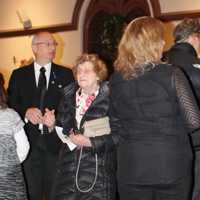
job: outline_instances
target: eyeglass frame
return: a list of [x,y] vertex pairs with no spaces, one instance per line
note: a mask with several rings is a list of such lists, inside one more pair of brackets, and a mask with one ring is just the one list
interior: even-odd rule
[[43,44],[47,46],[48,48],[52,46],[56,47],[58,44],[57,42],[50,43],[48,42],[35,42],[37,43],[33,43],[33,45],[42,45]]

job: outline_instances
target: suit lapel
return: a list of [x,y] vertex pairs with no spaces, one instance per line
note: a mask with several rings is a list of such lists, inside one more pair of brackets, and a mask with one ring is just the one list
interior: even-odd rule
[[57,69],[55,64],[53,63],[52,62],[50,75],[49,82],[49,83],[46,95],[45,96],[45,104],[48,108],[49,105],[54,105],[60,98],[59,84],[60,80],[59,81],[59,76],[57,76]]
[[55,71],[53,63],[52,64],[50,74],[48,87],[48,91],[50,91],[52,90],[53,87],[54,89],[55,81],[54,79],[55,79],[54,75],[55,77],[55,72],[53,71]]
[[53,62],[51,66],[50,78],[48,87],[48,91],[51,92],[53,90],[58,90],[63,88],[62,80],[59,75],[60,73],[56,67],[56,66]]
[[30,102],[35,105],[36,101],[37,91],[36,81],[35,79],[34,64],[32,64],[34,63],[30,64],[28,70],[27,69],[27,74],[25,78],[26,78],[26,82],[24,83],[25,85],[24,87],[28,88],[26,90],[26,96],[29,96]]
[[48,91],[49,94],[53,93],[56,89],[57,91],[59,75],[58,77],[57,75],[57,71],[54,63],[52,63],[51,68],[50,76],[49,80]]
[[31,73],[26,77],[31,77],[27,80],[29,80],[29,84],[28,84],[30,88],[31,86],[31,89],[36,90],[37,88],[35,76],[34,66],[33,62],[30,66],[30,70],[27,72]]

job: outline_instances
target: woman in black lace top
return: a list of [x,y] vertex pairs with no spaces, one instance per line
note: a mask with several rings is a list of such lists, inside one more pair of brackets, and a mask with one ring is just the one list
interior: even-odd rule
[[118,56],[115,62],[115,72],[110,81],[111,100],[111,127],[113,135],[118,135],[118,160],[118,174],[117,174],[120,199],[125,200],[187,200],[191,199],[192,181],[192,172],[193,156],[190,139],[195,137],[193,145],[198,145],[199,135],[197,130],[200,126],[200,120],[198,108],[194,99],[187,81],[180,69],[173,66],[164,64],[160,61],[163,49],[165,43],[163,37],[163,26],[160,21],[150,17],[141,17],[134,20],[128,25],[120,42],[118,50]]

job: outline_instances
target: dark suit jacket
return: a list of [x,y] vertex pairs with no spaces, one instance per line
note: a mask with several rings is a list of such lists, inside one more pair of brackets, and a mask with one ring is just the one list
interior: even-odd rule
[[195,65],[200,65],[200,60],[193,46],[188,43],[176,43],[178,44],[173,45],[168,51],[164,53],[163,58],[163,60],[171,64],[173,64],[182,68],[190,83],[193,91],[194,93],[199,106],[200,106],[200,69],[195,67]]
[[[20,68],[13,71],[9,82],[8,93],[9,106],[13,108],[21,115],[22,119],[24,119],[26,110],[31,107],[36,107],[36,101],[35,101],[37,89],[36,85],[34,69],[34,63]],[[48,89],[45,97],[44,104],[47,108],[56,110],[58,106],[61,96],[63,86],[64,87],[73,81],[73,75],[71,70],[59,65],[52,63],[49,84]],[[37,126],[35,126],[29,122],[26,124],[25,129],[32,147],[34,146],[38,139],[40,135],[40,133]],[[54,152],[53,147],[48,150]],[[52,137],[49,133],[47,137]]]

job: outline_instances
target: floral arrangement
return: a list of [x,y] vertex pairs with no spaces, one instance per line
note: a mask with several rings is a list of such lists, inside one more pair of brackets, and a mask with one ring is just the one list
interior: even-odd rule
[[108,15],[106,20],[105,21],[103,25],[103,32],[101,35],[101,42],[102,46],[104,49],[104,51],[110,52],[112,58],[114,57],[117,50],[118,44],[120,40],[125,26],[126,26],[126,22],[125,17],[122,16],[118,14],[114,14],[116,15]]

